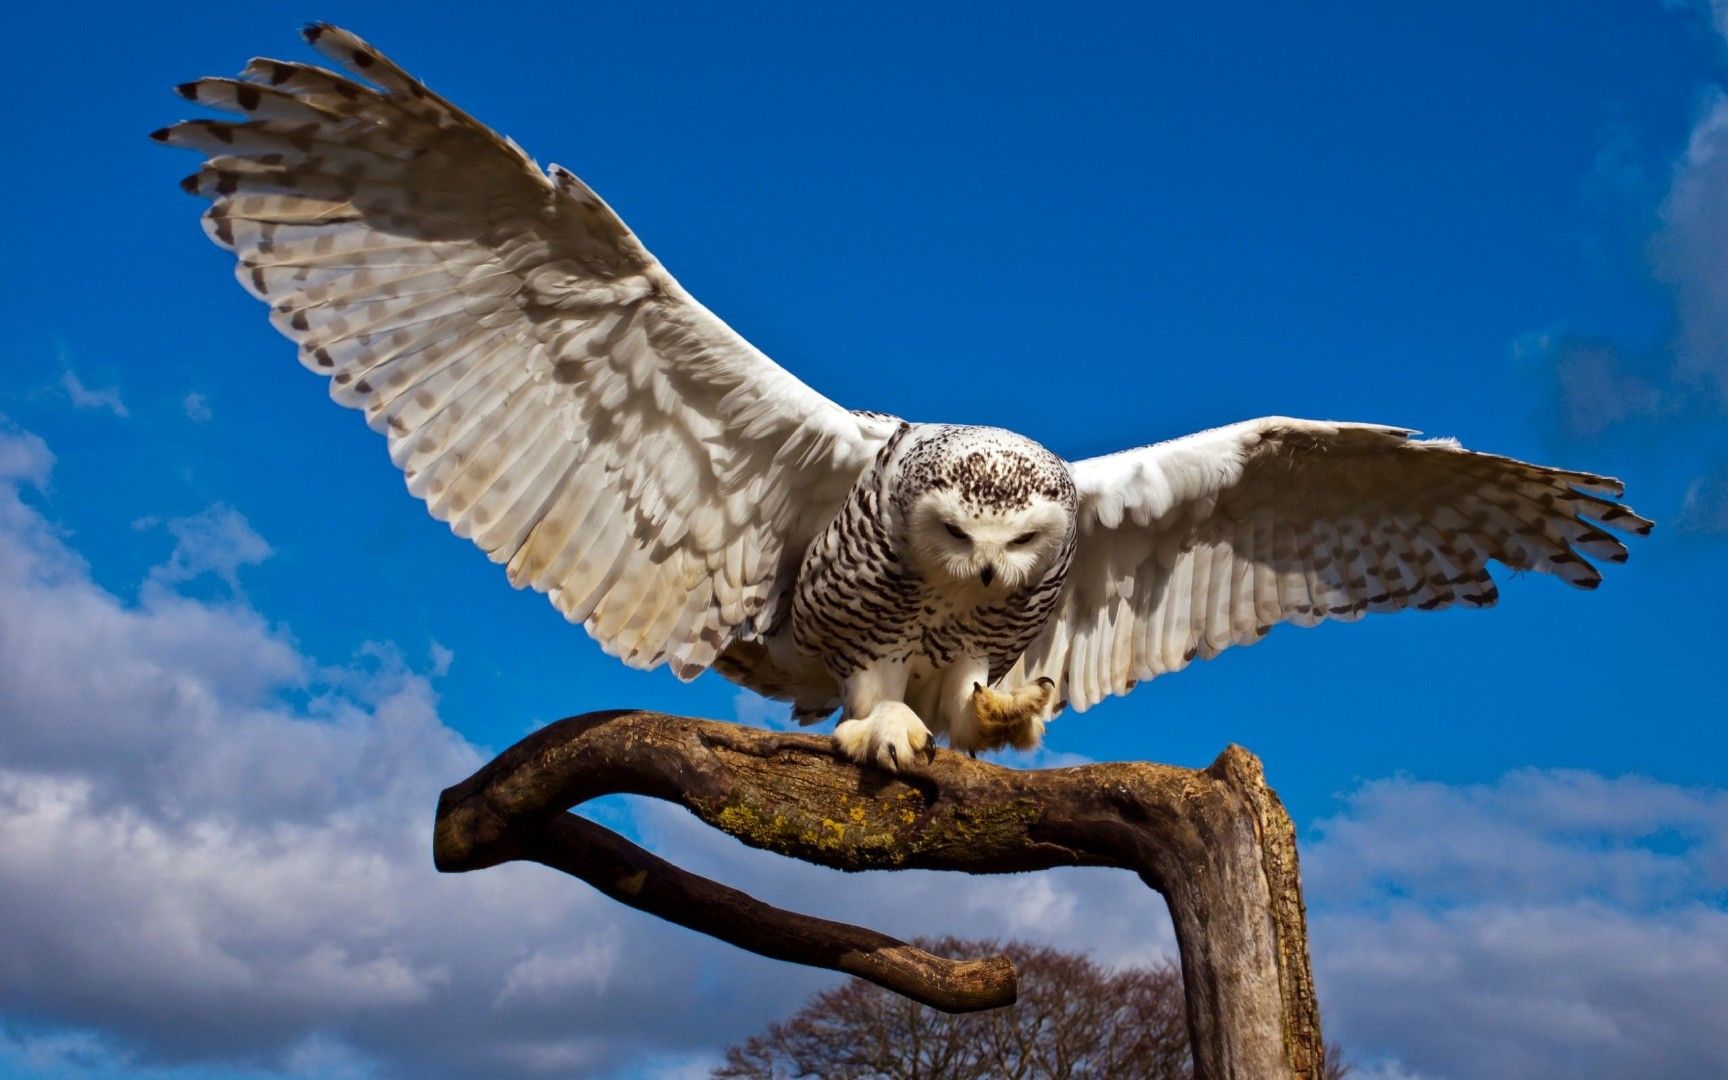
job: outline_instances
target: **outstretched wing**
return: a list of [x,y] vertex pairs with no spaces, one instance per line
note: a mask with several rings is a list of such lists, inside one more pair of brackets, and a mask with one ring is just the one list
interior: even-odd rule
[[1575,587],[1596,588],[1601,575],[1584,557],[1624,562],[1627,548],[1600,526],[1645,535],[1652,524],[1616,501],[1623,488],[1617,480],[1463,450],[1452,440],[1416,441],[1409,430],[1267,417],[1072,465],[1081,503],[1080,537],[1061,607],[1006,681],[1010,684],[1045,675],[1057,680],[1060,697],[1080,709],[1236,644],[1253,644],[1281,621],[1307,626],[1327,619],[1354,620],[1369,612],[1493,605],[1499,596],[1486,564],[1552,573]]
[[181,121],[152,137],[209,155],[185,187],[214,201],[203,218],[211,238],[238,253],[240,283],[271,305],[272,322],[298,344],[301,363],[328,378],[335,401],[362,410],[431,512],[507,568],[512,583],[541,590],[612,653],[641,668],[670,660],[681,677],[694,677],[733,639],[761,632],[803,549],[893,427],[891,419],[850,413],[814,392],[764,356],[686,293],[597,195],[561,167],[544,173],[516,146],[441,98],[353,34],[316,24],[304,34],[317,50],[372,84],[303,64],[256,58],[238,79],[205,78],[178,87],[183,96],[244,118]]

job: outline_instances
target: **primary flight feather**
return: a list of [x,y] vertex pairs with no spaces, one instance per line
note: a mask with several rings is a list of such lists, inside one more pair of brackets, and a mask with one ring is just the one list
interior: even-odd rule
[[633,667],[668,665],[685,680],[711,667],[748,688],[789,701],[806,722],[843,710],[835,736],[850,757],[893,769],[932,749],[938,733],[963,750],[1035,745],[1056,707],[1082,708],[1235,644],[1257,642],[1274,624],[1496,602],[1489,561],[1594,589],[1601,575],[1587,559],[1624,562],[1627,550],[1608,530],[1647,534],[1652,524],[1619,503],[1618,481],[1474,452],[1393,427],[1268,417],[1075,464],[1002,429],[909,422],[837,406],[776,365],[685,292],[596,193],[559,166],[543,172],[519,148],[434,93],[354,34],[320,23],[304,31],[312,47],[359,78],[311,65],[256,58],[237,79],[203,78],[178,87],[183,96],[243,118],[180,121],[152,137],[208,155],[186,189],[210,199],[205,230],[238,256],[237,274],[339,402],[362,411],[427,507]]

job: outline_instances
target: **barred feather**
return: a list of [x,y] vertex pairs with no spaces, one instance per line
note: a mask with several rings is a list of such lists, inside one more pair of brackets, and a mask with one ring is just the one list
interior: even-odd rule
[[[184,186],[213,203],[204,218],[211,239],[237,253],[240,283],[269,304],[272,323],[298,344],[304,366],[328,377],[335,401],[362,410],[430,511],[507,567],[512,582],[540,589],[626,662],[649,667],[676,656],[681,677],[696,675],[743,632],[745,619],[786,594],[806,543],[830,518],[893,424],[843,411],[781,370],[688,296],[590,188],[560,168],[543,174],[519,148],[453,106],[356,35],[316,23],[304,35],[317,51],[359,79],[315,65],[259,58],[237,78],[202,78],[180,85],[181,96],[239,118],[186,120],[154,133],[155,140],[207,156]],[[738,499],[749,484],[798,496]]]
[[[1272,624],[1356,619],[1369,612],[1493,606],[1500,596],[1486,566],[1491,561],[1554,575],[1575,588],[1596,588],[1602,574],[1589,560],[1625,562],[1626,546],[1606,529],[1645,535],[1652,524],[1616,501],[1624,487],[1615,479],[1462,450],[1451,440],[1418,441],[1402,428],[1268,418],[1074,464],[1085,524],[1063,605],[1006,680],[1010,685],[1044,675],[1058,680],[1060,696],[1082,709],[1151,675],[1177,670],[1191,659],[1260,640]],[[1118,575],[1150,585],[1104,620],[1084,598]]]

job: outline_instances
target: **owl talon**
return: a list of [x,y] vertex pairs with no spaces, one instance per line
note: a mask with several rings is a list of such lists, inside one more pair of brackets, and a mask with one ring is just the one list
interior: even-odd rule
[[1045,716],[1055,698],[1055,681],[1047,677],[1041,678],[1010,693],[1002,693],[975,682],[971,702],[981,747],[994,750],[1008,745],[1023,751],[1034,749],[1041,740],[1045,726]]
[[934,739],[927,727],[909,707],[900,702],[883,702],[864,717],[844,720],[835,728],[834,738],[842,754],[855,763],[874,766],[893,773],[917,762],[924,751],[934,752]]

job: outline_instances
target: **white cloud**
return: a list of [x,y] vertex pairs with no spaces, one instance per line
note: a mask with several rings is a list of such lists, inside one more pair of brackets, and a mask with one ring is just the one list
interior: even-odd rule
[[60,386],[75,409],[105,411],[119,418],[127,418],[129,414],[117,387],[99,388],[86,387],[75,372],[69,367],[62,372]]
[[[484,1061],[586,1034],[604,1061],[642,1046],[693,1050],[720,1038],[732,1010],[704,1004],[720,991],[697,985],[696,970],[728,958],[723,947],[672,943],[680,932],[618,908],[583,886],[536,867],[511,866],[472,876],[442,877],[431,869],[429,816],[439,789],[471,772],[482,755],[439,721],[426,678],[384,659],[359,670],[325,672],[241,602],[199,603],[160,586],[130,605],[99,587],[51,526],[17,496],[20,482],[41,482],[50,459],[39,439],[0,432],[0,896],[0,1005],[75,1030],[95,1031],[127,1060],[212,1060],[288,1067],[315,1032],[410,1075],[495,1073]],[[559,960],[611,953],[638,958],[672,954],[680,959],[597,994],[594,980],[547,978]],[[255,536],[231,510],[183,533],[179,570],[235,574],[245,562],[199,555],[201,538]],[[529,982],[540,956],[534,1006],[474,1007]],[[719,1019],[668,1028],[656,1018],[665,1006]],[[308,706],[288,706],[280,691],[301,689]]]
[[710,1080],[712,1074],[724,1064],[724,1055],[715,1053],[669,1058],[663,1058],[642,1063],[641,1074],[644,1080]]
[[[1679,514],[1657,512],[1689,532],[1728,533],[1728,483],[1723,483],[1720,463],[1728,448],[1721,435],[1728,430],[1728,202],[1721,195],[1728,187],[1728,91],[1712,87],[1699,103],[1684,149],[1661,171],[1636,163],[1630,135],[1622,125],[1612,128],[1585,191],[1616,187],[1639,208],[1624,215],[1639,238],[1637,245],[1610,245],[1627,259],[1647,257],[1649,273],[1670,292],[1673,307],[1672,330],[1666,339],[1640,348],[1578,332],[1530,335],[1514,345],[1514,355],[1537,354],[1552,385],[1559,430],[1568,437],[1595,441],[1607,437],[1663,447],[1666,460],[1694,474]],[[1728,39],[1728,0],[1670,0],[1669,8],[1709,18],[1718,36]],[[1660,178],[1647,185],[1646,172]]]
[[[94,1031],[65,1029],[42,1032],[9,1028],[0,1022],[0,1075],[25,1080],[212,1080],[212,1069],[193,1063],[147,1063],[136,1054],[118,1048]],[[371,1080],[382,1075],[376,1063],[336,1040],[314,1034],[297,1042],[267,1066],[250,1067],[227,1063],[218,1067],[221,1080]]]
[[[1721,194],[1728,189],[1728,94],[1719,89],[1711,91],[1690,134],[1685,152],[1676,164],[1669,190],[1659,210],[1661,225],[1650,246],[1657,277],[1671,287],[1675,296],[1676,330],[1669,396],[1689,400],[1704,411],[1711,431],[1720,432],[1728,416],[1728,202]],[[1728,470],[1720,466],[1695,477],[1686,490],[1680,516],[1681,527],[1697,532],[1728,535]],[[1718,32],[1728,38],[1728,2],[1717,0],[1711,5]],[[1728,450],[1718,442],[1717,453]]]
[[[40,437],[13,427],[4,417],[0,415],[0,485],[15,490],[20,487],[42,489],[47,483],[55,459],[46,444]],[[17,524],[12,519],[7,519],[7,525]]]
[[430,674],[435,678],[442,678],[448,674],[455,657],[454,651],[435,640],[429,644],[428,655],[431,663]]
[[1352,1050],[1396,1055],[1385,1068],[1436,1077],[1498,1078],[1681,1077],[1728,1074],[1728,1049],[1715,1018],[1728,1014],[1728,791],[1580,772],[1526,770],[1488,784],[1452,785],[1397,779],[1368,783],[1350,796],[1342,813],[1316,827],[1304,855],[1304,877],[1311,901],[1314,958],[1330,1035]]
[[10,1031],[0,1025],[0,1062],[12,1062],[14,1067],[57,1071],[101,1064],[110,1056],[95,1033],[87,1031],[56,1031],[43,1034]]
[[[786,1014],[837,977],[760,959],[623,908],[560,874],[525,864],[445,877],[430,868],[430,812],[440,788],[468,774],[485,755],[441,722],[430,682],[384,645],[349,667],[320,665],[238,596],[206,603],[174,591],[194,571],[237,579],[261,555],[244,520],[227,510],[186,529],[177,567],[128,603],[95,583],[83,561],[17,489],[47,483],[53,456],[39,438],[0,427],[0,918],[0,1014],[32,1016],[36,1029],[0,1028],[0,1061],[64,1075],[173,1075],[172,1063],[203,1063],[290,1076],[601,1075],[626,1063],[639,1074],[700,1075],[720,1047]],[[1583,773],[1519,772],[1482,786],[1384,780],[1358,789],[1304,850],[1318,973],[1330,1032],[1384,1078],[1703,1075],[1727,1067],[1712,1012],[1728,1013],[1728,797],[1721,791]],[[1088,868],[990,878],[922,872],[845,875],[740,847],[675,807],[613,798],[595,816],[631,828],[671,860],[785,907],[877,927],[889,933],[1021,937],[1087,952],[1107,964],[1147,963],[1175,951],[1164,905],[1129,873]],[[242,538],[248,560],[209,555],[210,537]]]
[[1372,1061],[1352,1061],[1353,1069],[1350,1074],[1350,1080],[1428,1080],[1420,1074],[1410,1071],[1395,1059],[1377,1059]]
[[1652,244],[1657,276],[1674,288],[1679,328],[1676,345],[1677,375],[1685,384],[1703,383],[1714,396],[1718,407],[1728,406],[1728,203],[1720,195],[1728,186],[1728,94],[1713,90],[1691,132],[1686,150],[1676,166],[1671,185],[1659,212],[1662,225]]
[[[159,523],[173,536],[175,543],[167,561],[151,570],[150,580],[157,585],[173,585],[195,580],[205,575],[214,576],[237,594],[240,590],[239,573],[242,569],[261,564],[273,554],[271,546],[251,526],[241,514],[229,507],[219,504],[192,515]],[[158,523],[151,518],[136,523],[139,528],[155,527]]]
[[585,941],[579,947],[536,953],[511,966],[505,974],[494,1004],[503,1007],[515,1001],[560,998],[574,989],[603,994],[619,961],[619,943],[614,939]]
[[[199,573],[234,584],[269,548],[239,515],[225,507],[170,524],[177,550],[134,603],[107,592],[18,488],[46,483],[53,458],[39,438],[0,429],[0,897],[0,1009],[46,1022],[45,1032],[0,1039],[0,1067],[63,1045],[101,1055],[85,1074],[194,1061],[312,1076],[344,1071],[408,1076],[601,1073],[623,1062],[649,1062],[669,1076],[702,1068],[720,1046],[789,1012],[837,977],[766,961],[620,907],[577,882],[537,866],[510,865],[471,875],[439,876],[430,863],[430,812],[440,788],[467,775],[484,756],[439,720],[431,684],[387,645],[369,649],[364,663],[332,669],[311,659],[238,596],[205,603],[174,590]],[[912,935],[927,932],[1029,935],[1108,952],[1131,940],[1155,956],[1172,947],[1158,899],[1128,874],[1098,871],[990,879],[930,874],[846,876],[744,849],[677,810],[656,804],[635,815],[668,857],[786,905]]]
[[1510,900],[1546,900],[1593,896],[1622,905],[1649,905],[1681,900],[1728,889],[1728,791],[1683,788],[1636,776],[1609,778],[1591,772],[1520,770],[1487,784],[1453,785],[1398,778],[1367,783],[1350,796],[1346,812],[1313,827],[1319,838],[1305,875],[1309,886],[1335,904],[1375,898],[1391,885],[1435,904],[1489,896]]
[[194,391],[184,395],[181,402],[183,412],[189,419],[196,423],[204,423],[212,419],[214,414],[207,395]]
[[1721,1017],[1728,1014],[1728,913],[1699,904],[1654,916],[1583,902],[1536,905],[1473,904],[1450,910],[1424,911],[1415,904],[1394,905],[1382,914],[1325,915],[1315,923],[1315,950],[1332,1035],[1347,1046],[1394,1047],[1402,1061],[1436,1077],[1530,1080],[1642,1077],[1654,1080],[1728,1075],[1728,1050],[1722,1038]]
[[1593,439],[1623,423],[1652,421],[1677,408],[1657,381],[1640,374],[1612,342],[1568,337],[1549,342],[1544,360],[1551,364],[1556,379],[1563,430],[1572,438]]
[[1688,485],[1683,498],[1680,519],[1681,526],[1691,531],[1705,534],[1728,535],[1728,465],[1723,465],[1702,476],[1697,477]]

